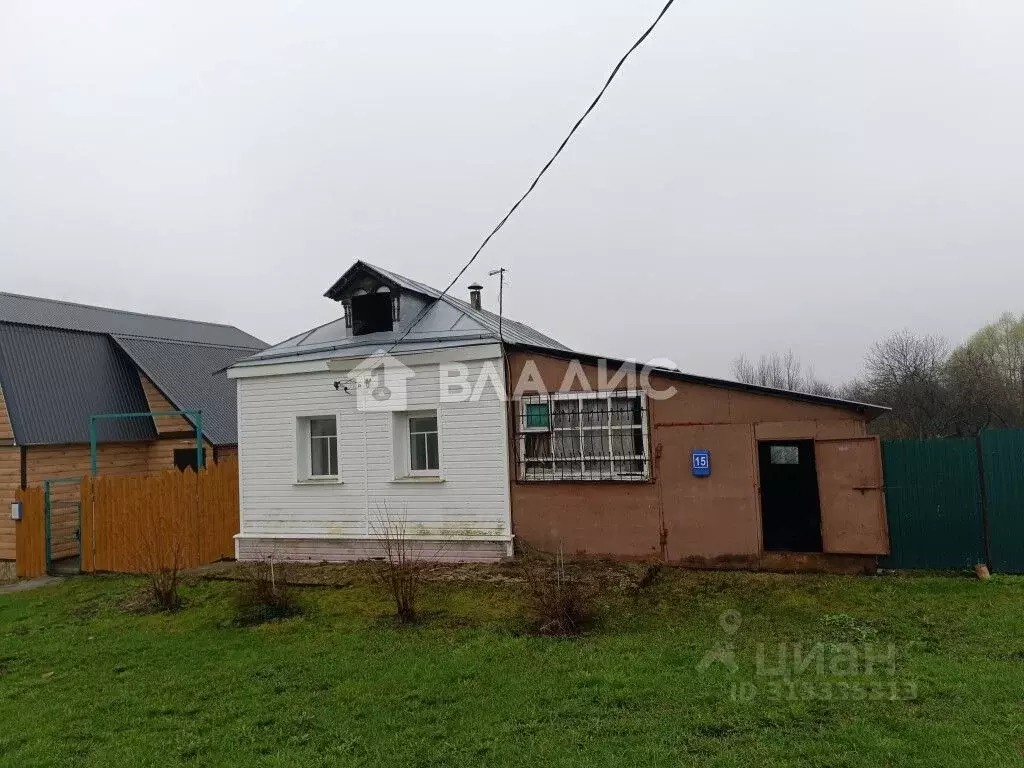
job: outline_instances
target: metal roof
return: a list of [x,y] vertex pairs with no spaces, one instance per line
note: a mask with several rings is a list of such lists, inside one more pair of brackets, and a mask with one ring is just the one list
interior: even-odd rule
[[[150,411],[139,376],[140,368],[178,410],[202,410],[205,436],[215,445],[237,443],[235,385],[224,376],[213,373],[266,347],[260,340],[232,326],[156,316],[0,292],[0,377],[17,444],[64,444],[89,442],[88,417],[93,414]],[[101,441],[151,440],[157,436],[151,418],[99,421],[98,436]]]
[[[0,381],[17,443],[26,445],[80,443],[89,443],[88,416],[98,413],[149,411],[148,406],[137,371],[131,361],[108,336],[49,328],[0,323]],[[152,419],[135,418],[101,422],[98,426],[98,438],[102,441],[155,440],[156,434]]]
[[224,369],[250,354],[255,350],[236,347],[226,347],[114,335],[114,340],[139,368],[179,410],[202,410],[203,434],[215,445],[237,444],[237,422],[236,383],[228,379]]
[[493,334],[497,340],[500,322],[502,339],[510,343],[530,344],[564,350],[570,349],[556,340],[525,324],[506,317],[502,318],[498,315],[486,310],[473,308],[470,304],[447,294],[443,295],[439,290],[360,260],[350,271],[360,265],[375,271],[408,290],[416,291],[435,300],[440,299],[463,313]]
[[150,315],[86,305],[50,299],[0,292],[0,323],[11,323],[115,335],[126,335],[257,349],[265,347],[265,343],[233,326]]
[[[687,373],[677,369],[652,366],[648,369],[652,374],[700,385],[748,392],[754,394],[767,395],[792,400],[841,408],[863,414],[870,420],[890,411],[889,407],[879,405],[769,387]],[[545,347],[526,345],[514,345],[519,349],[564,359],[576,359],[583,363],[594,364],[601,361],[622,366],[631,366],[638,370],[645,368],[643,363],[570,351],[561,352]]]
[[[499,316],[489,311],[475,309],[469,304],[422,283],[359,260],[324,295],[338,300],[355,278],[368,272],[384,282],[404,292],[402,303],[404,308],[410,293],[417,312],[409,322],[414,323],[411,332],[407,323],[389,332],[352,336],[343,318],[307,331],[266,349],[239,364],[245,366],[302,359],[366,356],[383,349],[388,349],[402,338],[395,354],[433,349],[495,342],[499,341]],[[500,320],[501,338],[506,342],[539,346],[561,351],[569,351],[564,345],[531,327],[506,317]]]

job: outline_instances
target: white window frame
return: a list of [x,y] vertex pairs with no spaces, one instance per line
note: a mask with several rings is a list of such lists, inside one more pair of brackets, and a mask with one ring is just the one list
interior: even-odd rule
[[[339,424],[340,420],[337,414],[300,415],[296,419],[296,482],[307,483],[340,482],[341,478],[341,462]],[[313,474],[312,447],[313,439],[331,440],[331,436],[320,436],[314,437],[311,433],[311,423],[315,420],[330,420],[334,422],[334,437],[336,465],[336,472],[332,474],[318,475]]]
[[[395,480],[406,478],[428,478],[439,479],[443,477],[444,463],[442,413],[439,408],[424,408],[415,410],[394,412],[393,439],[393,449],[395,460]],[[417,470],[412,469],[411,432],[410,421],[416,418],[435,418],[437,439],[437,469]]]
[[[651,466],[647,399],[644,391],[633,389],[595,391],[561,392],[544,395],[522,395],[518,400],[518,417],[520,426],[518,440],[518,480],[530,482],[602,482],[617,481],[634,482],[650,480]],[[584,452],[585,441],[583,435],[585,431],[605,431],[610,438],[615,431],[634,432],[635,425],[612,425],[611,399],[616,398],[634,398],[640,398],[641,417],[640,421],[643,454],[617,454],[611,453],[607,456],[587,456]],[[560,431],[578,431],[580,438],[580,476],[565,476],[556,471],[556,462],[576,461],[576,458],[557,457],[553,455],[550,459],[526,459],[526,441],[528,435],[542,433],[553,434]],[[577,427],[554,427],[554,409],[550,407],[548,427],[527,427],[527,405],[546,402],[551,404],[559,400],[576,400],[578,404]],[[583,401],[596,399],[605,400],[608,404],[608,423],[597,427],[584,427]],[[603,460],[609,459],[611,471],[609,477],[588,477],[585,461],[590,460]],[[641,460],[643,471],[615,472],[615,460],[623,462]],[[532,475],[527,471],[528,464],[549,465],[552,471],[548,474]]]

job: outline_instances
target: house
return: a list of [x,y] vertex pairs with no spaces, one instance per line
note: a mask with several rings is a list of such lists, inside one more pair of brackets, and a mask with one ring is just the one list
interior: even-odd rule
[[[80,478],[91,473],[90,416],[98,414],[200,411],[206,455],[214,460],[237,449],[235,386],[219,370],[266,347],[259,339],[230,326],[154,316],[0,292],[0,496],[5,512],[0,518],[0,568],[10,570],[15,557],[14,524],[8,511],[16,490],[50,481],[60,504],[55,504],[52,534],[55,558],[78,554],[77,485],[53,483]],[[197,465],[195,416],[168,415],[97,420],[97,473],[135,473]]]
[[400,534],[414,553],[449,560],[491,560],[510,555],[514,538],[547,550],[679,562],[749,566],[805,564],[828,567],[867,567],[888,548],[877,441],[866,435],[866,422],[885,410],[876,406],[749,385],[579,354],[535,329],[482,309],[480,285],[470,286],[469,303],[360,260],[324,294],[340,305],[338,319],[255,354],[228,370],[238,386],[241,522],[236,548],[239,559],[342,560],[381,556],[382,543]]
[[[293,337],[233,366],[228,373],[238,384],[241,510],[237,550],[240,560],[272,555],[288,559],[341,560],[380,555],[381,535],[398,530],[412,539],[421,552],[452,560],[489,560],[510,555],[512,542],[506,412],[503,395],[500,332],[507,341],[566,351],[564,346],[526,326],[499,317],[422,284],[363,262],[356,262],[324,295],[339,304],[339,319]],[[481,386],[475,397],[442,402],[440,375],[454,366]]]

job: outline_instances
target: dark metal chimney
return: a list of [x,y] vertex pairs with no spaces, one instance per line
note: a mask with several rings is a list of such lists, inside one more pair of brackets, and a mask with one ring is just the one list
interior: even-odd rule
[[469,286],[470,298],[470,303],[473,308],[478,310],[482,309],[481,292],[483,287],[479,284],[475,283]]

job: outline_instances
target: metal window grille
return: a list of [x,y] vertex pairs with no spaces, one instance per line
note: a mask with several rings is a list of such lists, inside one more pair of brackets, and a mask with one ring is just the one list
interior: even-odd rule
[[527,481],[644,481],[651,477],[646,399],[642,393],[631,391],[558,393],[550,395],[524,395],[518,403],[516,424],[517,466],[518,478]]

